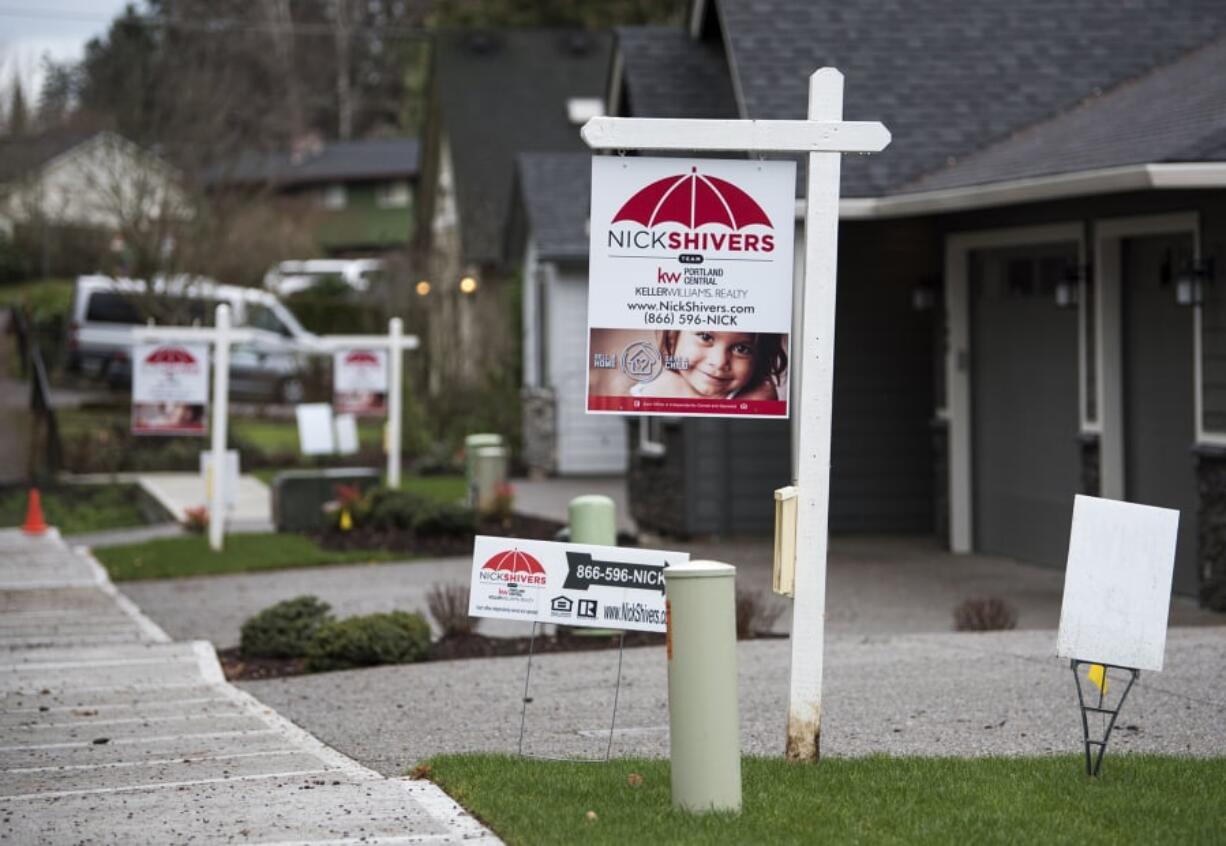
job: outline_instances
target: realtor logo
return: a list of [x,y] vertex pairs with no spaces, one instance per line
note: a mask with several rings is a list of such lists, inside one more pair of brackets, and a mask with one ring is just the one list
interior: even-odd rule
[[574,606],[574,601],[563,594],[553,598],[550,603],[551,615],[557,617],[571,617]]
[[597,615],[597,601],[589,599],[580,599],[578,602],[578,609],[577,613],[579,617],[594,619]]
[[663,370],[663,359],[657,348],[653,343],[645,341],[638,341],[627,346],[623,351],[621,358],[621,369],[628,376],[638,382],[650,382],[657,378]]

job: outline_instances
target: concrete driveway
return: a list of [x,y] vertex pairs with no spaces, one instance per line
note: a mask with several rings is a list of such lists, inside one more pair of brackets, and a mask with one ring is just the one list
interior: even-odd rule
[[[1056,629],[1063,586],[1063,573],[1002,558],[973,555],[951,555],[926,538],[837,538],[832,541],[828,577],[827,630],[833,634],[882,635],[950,632],[954,606],[971,597],[1001,597],[1017,608],[1019,629]],[[339,616],[397,609],[426,611],[426,593],[438,583],[468,584],[470,559],[455,558],[413,562],[313,568],[248,574],[122,583],[122,590],[175,639],[210,639],[220,649],[238,644],[241,622],[268,605],[302,594],[313,594],[330,603]],[[689,551],[694,558],[712,558],[737,565],[738,586],[760,595],[761,604],[779,610],[771,630],[783,633],[791,630],[790,601],[771,595],[771,548],[768,540],[748,539],[709,543],[666,543],[665,548]],[[1198,609],[1189,598],[1172,599],[1171,626],[1225,625],[1226,616]],[[496,636],[526,635],[529,627],[519,622],[484,620],[481,631]]]

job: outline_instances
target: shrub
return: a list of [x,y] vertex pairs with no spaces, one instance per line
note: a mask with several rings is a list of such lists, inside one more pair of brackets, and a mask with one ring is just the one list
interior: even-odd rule
[[420,614],[400,611],[355,616],[321,625],[315,633],[307,649],[308,669],[315,671],[337,670],[376,665],[407,663],[425,659],[430,642],[430,631],[428,623]]
[[268,658],[295,658],[304,656],[318,630],[331,620],[328,604],[311,595],[303,595],[268,607],[246,621],[241,628],[240,650],[244,656]]
[[783,606],[773,601],[770,597],[759,592],[737,589],[735,598],[736,634],[738,639],[746,639],[760,633],[768,632],[783,611]]
[[469,616],[468,611],[470,595],[470,587],[465,584],[445,584],[437,583],[432,585],[427,594],[427,607],[444,636],[462,636],[474,634],[480,622],[480,618]]
[[969,598],[954,609],[953,614],[955,631],[980,631],[1009,630],[1016,627],[1017,613],[1013,606],[1002,599],[994,597],[990,598]]
[[363,501],[354,507],[353,517],[356,524],[379,531],[408,530],[420,536],[455,535],[475,532],[476,518],[472,510],[463,504],[440,502],[417,493],[385,488],[378,488],[371,491]]

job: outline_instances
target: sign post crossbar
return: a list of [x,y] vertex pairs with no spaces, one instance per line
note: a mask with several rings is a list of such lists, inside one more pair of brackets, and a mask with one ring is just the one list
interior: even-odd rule
[[816,760],[820,750],[821,683],[824,629],[837,251],[838,201],[842,152],[878,152],[887,146],[891,137],[884,124],[842,121],[843,75],[835,68],[822,68],[809,77],[808,120],[696,120],[599,117],[584,125],[581,137],[593,150],[710,150],[808,154],[801,331],[793,333],[795,371],[792,382],[793,401],[794,480],[800,492],[787,744],[787,757],[797,760]]

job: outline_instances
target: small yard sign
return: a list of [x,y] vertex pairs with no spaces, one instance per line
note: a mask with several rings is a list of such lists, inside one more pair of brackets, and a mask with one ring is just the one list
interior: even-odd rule
[[1075,500],[1057,647],[1059,657],[1141,670],[1162,670],[1179,516],[1175,510],[1078,495]]
[[573,544],[484,536],[475,539],[470,592],[469,615],[473,616],[614,629],[664,632],[666,620],[663,570],[667,565],[689,561],[688,553],[580,544]]
[[365,416],[383,416],[387,410],[388,382],[388,351],[386,347],[338,349],[333,354],[334,408],[338,414],[350,413]]
[[793,248],[796,174],[794,162],[635,157],[597,157],[593,159],[590,239],[589,330],[587,412],[678,416],[787,417],[789,336],[792,322]]
[[204,436],[207,431],[207,408],[209,392],[209,347],[207,343],[141,342],[135,344],[133,350],[132,407],[132,432],[141,435],[189,435]]

